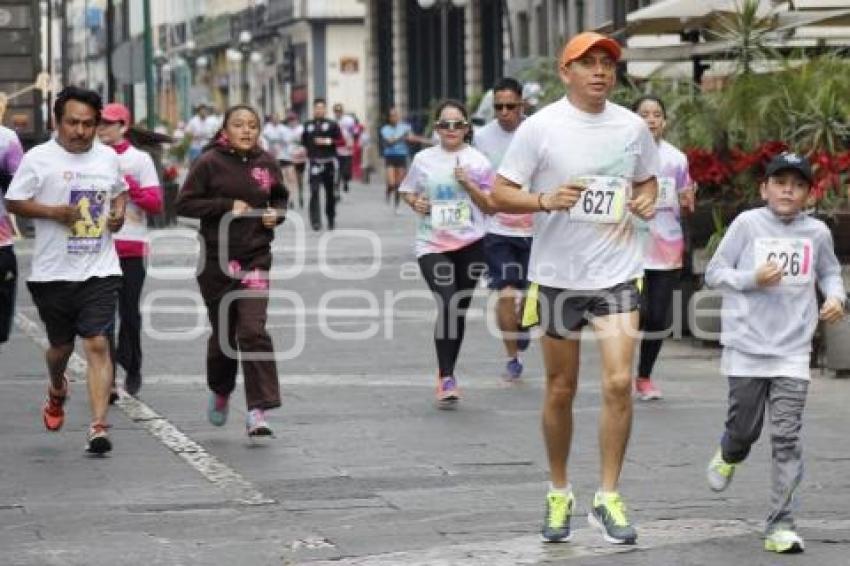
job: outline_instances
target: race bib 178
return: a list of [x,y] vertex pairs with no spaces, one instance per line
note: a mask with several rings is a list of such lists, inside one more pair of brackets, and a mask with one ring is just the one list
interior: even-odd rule
[[755,264],[756,268],[768,262],[772,262],[778,265],[782,272],[781,285],[804,285],[810,283],[812,279],[813,259],[813,248],[812,241],[807,238],[757,238],[754,243]]
[[458,230],[467,229],[472,227],[472,210],[467,201],[463,200],[445,200],[441,201],[433,201],[431,205],[431,224],[433,229],[440,230]]
[[575,183],[586,187],[579,200],[570,210],[571,219],[577,221],[599,223],[620,223],[624,218],[628,193],[629,181],[623,177],[600,176],[586,176],[578,179]]
[[678,192],[677,194],[675,179],[671,177],[662,177],[658,179],[658,192],[656,202],[656,208],[661,209],[675,209],[678,205]]

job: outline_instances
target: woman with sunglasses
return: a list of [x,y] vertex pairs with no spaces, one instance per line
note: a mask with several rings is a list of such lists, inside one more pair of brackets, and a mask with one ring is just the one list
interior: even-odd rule
[[398,189],[405,201],[419,215],[415,249],[420,269],[437,302],[438,316],[435,331],[435,343],[439,369],[437,377],[437,403],[440,408],[452,408],[460,398],[454,369],[464,335],[466,313],[478,281],[485,268],[482,239],[485,233],[485,215],[493,212],[489,193],[492,186],[494,174],[488,158],[471,146],[471,129],[467,110],[460,102],[446,100],[439,105],[435,114],[435,129],[441,143],[417,153],[406,176]]
[[246,431],[249,437],[272,436],[272,430],[266,422],[265,411],[279,407],[281,402],[273,342],[266,329],[267,309],[269,298],[269,273],[272,261],[270,245],[275,235],[275,227],[284,221],[288,197],[277,161],[259,147],[260,118],[254,109],[244,104],[227,109],[222,126],[193,165],[177,199],[177,211],[179,215],[200,219],[200,234],[205,252],[197,279],[212,328],[207,351],[207,380],[210,391],[207,413],[208,420],[215,426],[223,426],[228,418],[230,396],[235,388],[239,361],[241,357],[247,407]]

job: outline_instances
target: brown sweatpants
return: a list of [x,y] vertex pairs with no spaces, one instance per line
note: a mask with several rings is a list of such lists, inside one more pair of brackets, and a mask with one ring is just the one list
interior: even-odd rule
[[241,357],[247,405],[248,410],[257,409],[271,409],[281,406],[279,383],[272,340],[265,328],[267,317],[268,293],[261,291],[251,291],[249,296],[240,296],[222,308],[228,297],[206,304],[213,334],[209,337],[207,357],[207,377],[209,389],[221,395],[230,395],[235,387],[239,359]]

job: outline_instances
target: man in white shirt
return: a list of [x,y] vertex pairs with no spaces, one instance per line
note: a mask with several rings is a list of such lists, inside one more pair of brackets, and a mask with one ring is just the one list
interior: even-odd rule
[[536,298],[535,312],[545,333],[542,343],[547,380],[543,416],[544,435],[549,459],[551,481],[542,536],[549,543],[570,540],[570,519],[575,501],[566,472],[572,432],[572,405],[577,386],[581,328],[588,323],[596,335],[602,358],[602,405],[600,421],[601,485],[594,498],[588,520],[612,544],[635,544],[638,535],[627,516],[625,506],[617,490],[632,420],[631,373],[638,328],[639,293],[636,282],[642,275],[641,251],[630,214],[646,219],[653,216],[657,189],[658,151],[646,124],[629,110],[606,100],[616,82],[616,63],[622,53],[616,41],[591,31],[574,36],[563,50],[559,64],[560,75],[567,88],[566,97],[537,111],[520,125],[499,170],[493,197],[496,208],[509,213],[537,213],[528,276],[535,285],[529,291],[529,299]]
[[211,109],[207,104],[202,102],[198,105],[196,113],[190,120],[186,126],[185,134],[191,136],[188,153],[190,163],[194,162],[197,157],[202,153],[203,149],[211,140],[218,128],[220,123],[217,117],[210,113]]
[[53,108],[57,129],[55,138],[34,148],[23,157],[6,195],[9,212],[34,219],[35,245],[28,287],[45,327],[50,345],[46,354],[50,383],[42,414],[46,429],[57,432],[64,423],[64,406],[69,387],[65,372],[77,336],[81,336],[87,361],[87,379],[92,421],[88,433],[87,451],[97,454],[108,452],[113,447],[107,433],[108,400],[113,377],[107,336],[111,335],[122,272],[111,235],[123,226],[126,203],[126,187],[120,172],[117,153],[94,140],[102,108],[101,97],[95,92],[70,85],[58,94]]
[[[533,233],[533,214],[515,214],[497,213],[488,219],[488,229],[484,242],[490,288],[500,294],[496,309],[496,317],[507,355],[505,378],[510,381],[519,379],[524,371],[520,352],[526,350],[529,344],[528,333],[521,330],[517,304],[520,295],[527,287],[527,271]],[[493,89],[492,105],[496,118],[475,132],[472,144],[489,158],[494,170],[498,169],[516,131],[523,119],[522,102],[522,85],[514,79],[508,77],[500,80]]]

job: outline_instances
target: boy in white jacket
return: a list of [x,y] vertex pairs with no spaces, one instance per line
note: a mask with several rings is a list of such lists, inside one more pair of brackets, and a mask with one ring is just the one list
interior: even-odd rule
[[[769,162],[760,192],[767,206],[742,213],[733,222],[706,270],[706,284],[723,291],[721,370],[729,380],[729,410],[719,448],[709,464],[707,474],[709,485],[715,491],[723,491],[730,483],[736,466],[744,460],[761,433],[765,407],[769,407],[772,449],[772,499],[765,532],[765,550],[782,553],[804,551],[803,539],[796,533],[793,515],[795,493],[803,472],[800,430],[810,376],[809,365],[812,338],[819,319],[832,323],[843,317],[846,295],[830,232],[824,223],[802,212],[810,191],[813,176],[810,164],[804,157],[784,152]],[[823,307],[817,308],[816,283],[825,297]]]

